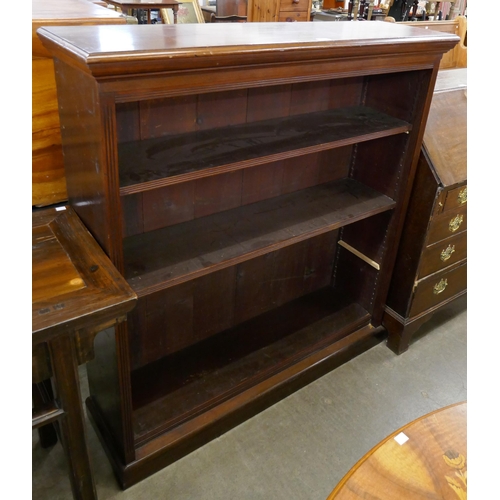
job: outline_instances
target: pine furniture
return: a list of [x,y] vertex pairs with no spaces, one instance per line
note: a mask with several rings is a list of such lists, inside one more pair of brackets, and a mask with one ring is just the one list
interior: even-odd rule
[[440,69],[463,68],[467,67],[467,17],[463,16],[458,16],[452,20],[419,21],[417,22],[411,21],[401,22],[401,24],[411,25],[422,29],[439,31],[445,33],[452,33],[458,35],[460,39],[459,43],[450,51],[444,54],[440,64]]
[[457,43],[457,36],[386,23],[244,23],[107,27],[41,28],[38,35],[55,59],[70,202],[139,297],[137,307],[113,333],[96,338],[96,358],[87,365],[90,391],[87,408],[122,487],[126,488],[181,457],[383,339],[382,315],[440,57]]
[[312,6],[312,0],[249,0],[247,4],[247,17],[249,22],[283,22],[310,21],[310,17]]

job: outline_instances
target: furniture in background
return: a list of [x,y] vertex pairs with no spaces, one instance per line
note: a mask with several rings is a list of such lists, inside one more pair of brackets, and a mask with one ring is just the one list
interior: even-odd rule
[[[136,303],[137,297],[83,225],[72,208],[64,207],[45,209],[32,213],[32,380],[35,391],[40,388],[41,392],[35,399],[31,425],[41,431],[57,421],[60,427],[60,436],[69,464],[71,486],[75,499],[93,499],[97,497],[87,445],[86,431],[79,385],[78,366],[92,359],[94,338],[98,332],[126,319],[126,315]],[[46,381],[53,379],[56,398],[52,398],[52,388]]]
[[343,0],[323,0],[322,5],[323,10],[343,10],[345,5],[345,1]]
[[127,20],[123,15],[85,0],[32,0],[32,189],[32,206],[45,206],[62,202],[67,200],[67,194],[61,143],[60,128],[53,60],[37,38],[36,31],[40,26],[96,24],[125,24]]
[[310,17],[312,6],[312,0],[248,0],[247,11],[247,17],[249,22],[283,22],[310,21]]
[[[457,36],[368,21],[361,31],[357,24],[293,23],[284,27],[278,23],[228,23],[219,31],[208,25],[152,26],[146,31],[120,26],[130,43],[125,48],[112,27],[41,28],[39,35],[56,60],[67,181],[70,202],[139,297],[137,307],[116,330],[116,335],[97,337],[96,358],[87,365],[90,395],[86,407],[123,489],[133,485],[354,356],[382,341],[385,332],[381,322],[440,56],[458,42]],[[95,42],[99,36],[111,41],[105,48]]]
[[211,18],[212,14],[216,14],[216,8],[215,6],[211,6],[207,5],[209,6],[200,6],[204,20],[205,23],[211,23]]
[[389,0],[389,7],[387,17],[391,18],[398,22],[407,21],[416,21],[416,16],[418,8],[418,0]]
[[466,293],[467,263],[467,102],[466,94],[467,84],[467,68],[440,71],[435,89],[418,164],[413,191],[387,302],[384,324],[389,332],[388,345],[393,351],[399,354],[407,350],[412,337],[421,325],[432,317],[434,313],[462,295]]
[[453,20],[458,16],[466,16],[467,0],[457,0],[439,1],[433,0],[423,3],[418,0],[390,0],[384,3],[383,10],[386,11],[387,16],[396,22],[417,21],[438,21]]
[[368,0],[349,0],[347,7],[347,20],[351,21],[356,20],[371,20],[373,9],[373,0],[371,2]]
[[233,15],[225,16],[216,16],[215,13],[211,13],[210,20],[210,22],[215,23],[239,22],[246,22],[248,17],[244,16]]
[[347,21],[347,11],[342,10],[332,11],[317,11],[313,10],[311,13],[311,17],[312,21],[317,22],[324,22]]
[[457,16],[454,20],[438,21],[430,21],[402,22],[397,24],[405,24],[423,29],[455,34],[460,37],[460,41],[456,46],[443,56],[440,66],[440,70],[454,68],[463,68],[467,67],[467,18],[464,16]]
[[147,14],[147,24],[151,24],[151,10],[169,9],[172,10],[173,19],[172,23],[177,24],[177,15],[180,3],[175,0],[105,0],[108,4],[120,9],[123,12],[125,12],[129,15],[133,15],[133,12],[139,10],[145,10]]
[[243,16],[247,16],[247,0],[217,0],[215,14],[220,17],[234,15]]
[[[215,5],[200,6],[205,20],[207,23],[216,22],[223,22],[225,20],[219,21],[219,19],[229,18],[229,16],[238,16],[238,19],[229,20],[229,22],[241,21],[242,22],[247,20],[247,0],[218,0]],[[216,16],[214,21],[212,17],[213,13]]]
[[176,19],[175,21],[170,9],[166,9],[164,8],[160,9],[161,16],[165,24],[196,24],[205,22],[204,15],[198,2],[198,0],[184,0],[179,3],[179,8],[176,14]]
[[328,497],[327,500],[349,500],[373,498],[381,498],[382,491],[384,500],[420,500],[424,498],[467,499],[467,403],[463,402],[439,409],[417,419],[393,433],[372,449],[353,466]]

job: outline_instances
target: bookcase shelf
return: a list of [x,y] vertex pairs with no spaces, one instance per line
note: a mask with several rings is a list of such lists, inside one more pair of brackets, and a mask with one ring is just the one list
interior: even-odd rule
[[147,394],[142,390],[133,391],[137,396],[135,403],[135,434],[138,442],[142,442],[199,414],[222,403],[304,359],[310,354],[338,340],[354,329],[368,325],[371,315],[358,304],[341,302],[329,288],[324,288],[268,312],[184,350],[161,359],[132,373],[132,387],[148,387]]
[[356,106],[249,123],[228,127],[216,128],[171,136],[123,143],[119,145],[120,171],[120,193],[124,195],[207,176],[271,162],[291,157],[361,142],[409,131],[410,124],[365,106]]
[[40,28],[39,37],[54,57],[68,192],[72,206],[140,298],[135,308],[125,322],[96,336],[94,360],[87,364],[89,386],[88,413],[123,489],[133,485],[330,370],[380,342],[384,334],[381,321],[440,57],[458,41],[456,36],[385,23],[263,23],[154,26],[95,27],[89,26]]
[[187,222],[127,238],[124,242],[125,276],[139,297],[227,267],[357,221],[393,208],[396,204],[393,200],[351,179],[344,179],[320,185]]

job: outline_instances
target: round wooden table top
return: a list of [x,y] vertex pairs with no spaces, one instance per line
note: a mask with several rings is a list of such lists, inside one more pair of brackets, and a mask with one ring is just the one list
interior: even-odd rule
[[327,500],[349,500],[360,499],[401,500],[426,499],[465,500],[467,496],[467,463],[466,459],[467,431],[467,402],[462,402],[430,413],[408,424],[386,438],[363,457],[346,475],[329,496]]

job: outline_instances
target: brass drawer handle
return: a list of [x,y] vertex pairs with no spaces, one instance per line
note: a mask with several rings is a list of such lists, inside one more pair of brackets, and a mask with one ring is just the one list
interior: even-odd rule
[[447,286],[448,285],[447,280],[448,279],[441,279],[438,283],[434,285],[433,290],[434,294],[439,294],[443,292]]
[[467,202],[467,187],[466,187],[458,193],[458,201],[461,206]]
[[449,223],[449,228],[450,232],[454,232],[458,230],[463,221],[463,215],[458,215],[452,219],[451,220]]
[[455,245],[449,245],[446,249],[442,250],[441,254],[440,255],[440,259],[444,262],[448,260],[455,251]]

